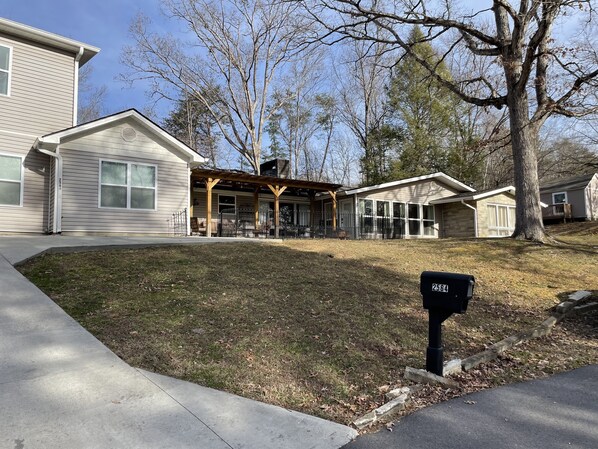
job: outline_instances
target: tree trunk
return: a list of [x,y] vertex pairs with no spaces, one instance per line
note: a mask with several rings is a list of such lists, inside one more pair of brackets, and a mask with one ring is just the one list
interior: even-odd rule
[[508,101],[512,151],[514,163],[514,176],[516,192],[516,224],[513,238],[543,242],[545,238],[545,234],[540,203],[539,185],[536,153],[539,134],[539,127],[529,121],[529,108],[527,95],[509,95]]

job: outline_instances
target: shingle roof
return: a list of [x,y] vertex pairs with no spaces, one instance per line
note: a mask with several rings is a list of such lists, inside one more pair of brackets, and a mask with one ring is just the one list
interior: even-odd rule
[[543,192],[554,190],[567,190],[586,187],[596,173],[584,175],[555,180],[544,183],[540,186],[540,191]]

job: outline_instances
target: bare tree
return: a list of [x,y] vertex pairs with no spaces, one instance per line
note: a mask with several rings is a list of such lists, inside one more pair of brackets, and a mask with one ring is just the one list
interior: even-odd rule
[[372,134],[381,127],[387,114],[386,103],[386,89],[390,75],[388,54],[389,46],[383,42],[370,42],[362,40],[355,40],[343,43],[343,62],[337,66],[336,77],[338,79],[339,119],[351,130],[363,150],[362,167],[363,184],[369,184],[375,181],[376,175],[368,167],[375,158],[372,153]]
[[[164,5],[170,17],[184,24],[193,41],[183,43],[169,35],[161,35],[149,30],[149,19],[140,16],[130,27],[136,45],[124,49],[121,61],[131,69],[122,77],[130,82],[143,79],[152,81],[152,94],[174,100],[184,91],[196,99],[212,114],[225,141],[247,161],[255,172],[259,174],[265,124],[280,107],[280,103],[269,103],[271,88],[288,63],[296,57],[303,40],[305,20],[296,12],[299,5],[287,2],[270,2],[266,0],[164,0]],[[205,89],[214,85],[219,89]]]
[[[349,38],[361,42],[372,42],[399,48],[423,66],[430,75],[466,102],[482,107],[507,108],[509,114],[510,136],[514,167],[514,178],[516,190],[517,216],[514,237],[542,241],[545,237],[541,214],[536,152],[541,128],[548,117],[555,114],[572,117],[596,112],[598,60],[591,33],[581,34],[576,42],[560,43],[552,31],[556,20],[566,16],[569,21],[579,18],[583,21],[576,24],[581,28],[592,27],[593,0],[493,0],[490,8],[481,7],[471,11],[459,11],[451,1],[428,2],[420,0],[315,0],[314,4],[307,0],[301,3],[310,2],[305,12],[328,31],[319,39],[331,43]],[[437,65],[418,57],[406,39],[408,29],[416,24],[426,31],[421,41],[442,44],[443,53],[440,59],[451,64],[453,79],[446,79],[437,69]],[[478,61],[490,58],[497,69],[474,71],[478,67],[486,67]],[[456,71],[459,67],[467,67],[466,73],[476,75],[463,77]],[[483,95],[477,93],[481,88]]]
[[93,66],[88,63],[79,70],[79,98],[77,115],[78,123],[85,123],[96,119],[105,114],[105,105],[107,90],[105,85],[95,87],[91,81],[91,77],[93,72]]

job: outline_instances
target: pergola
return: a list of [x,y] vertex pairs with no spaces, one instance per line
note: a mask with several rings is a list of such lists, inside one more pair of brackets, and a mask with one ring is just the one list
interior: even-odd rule
[[[270,191],[274,196],[274,215],[275,237],[279,237],[280,223],[280,213],[279,200],[284,191],[297,193],[309,196],[311,217],[314,215],[316,193],[323,192],[329,193],[332,200],[333,211],[332,216],[332,227],[334,232],[337,226],[336,219],[337,202],[336,197],[336,192],[342,185],[336,184],[294,179],[289,179],[271,176],[256,175],[239,171],[214,169],[194,168],[191,173],[191,187],[197,182],[204,182],[206,189],[206,201],[207,211],[206,224],[207,230],[206,235],[211,236],[212,200],[212,189],[218,184],[225,184],[234,189],[253,190],[254,206],[254,224],[257,229],[259,222],[259,195],[261,191]],[[191,217],[193,214],[193,204],[191,204]]]

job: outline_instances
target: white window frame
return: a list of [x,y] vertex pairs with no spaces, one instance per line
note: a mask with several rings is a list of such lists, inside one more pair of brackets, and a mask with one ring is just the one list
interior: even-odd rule
[[[376,216],[376,200],[367,197],[365,198],[358,198],[357,204],[358,210],[358,216],[360,219],[360,227],[359,232],[367,235],[371,235],[375,234],[376,230],[376,222],[375,224]],[[369,232],[365,232],[365,230],[360,228],[363,220],[363,228],[366,228],[365,219],[367,218],[371,219],[372,223]],[[365,213],[366,209],[365,202],[370,200],[372,204],[372,214],[368,215]],[[363,209],[361,206],[363,203]]]
[[[487,227],[488,231],[488,236],[492,238],[500,238],[509,237],[514,231],[515,227],[515,223],[511,223],[511,215],[509,210],[511,209],[516,210],[516,205],[511,205],[495,203],[488,203],[487,208],[491,207],[491,206],[495,208],[495,221],[498,225],[495,227],[491,227],[488,219]],[[499,212],[498,214],[499,207],[503,207],[507,208],[507,227],[499,226]],[[500,231],[507,231],[510,233],[507,235],[500,235]],[[497,235],[490,235],[490,231],[497,231]]]
[[10,97],[11,95],[11,88],[12,70],[13,48],[14,47],[4,44],[0,43],[0,47],[8,48],[9,52],[8,70],[5,70],[0,68],[0,72],[3,72],[8,74],[7,85],[7,92],[5,93],[0,92],[0,97]]
[[[158,165],[154,164],[143,163],[132,161],[127,161],[107,159],[99,159],[98,182],[98,208],[103,209],[119,210],[146,211],[158,211]],[[124,187],[123,185],[107,184],[102,184],[102,163],[105,162],[117,163],[127,165],[127,183],[126,187],[127,191],[127,206],[122,208],[120,207],[101,206],[101,199],[102,185]],[[154,190],[154,209],[131,208],[131,171],[131,165],[154,167],[155,171],[155,185],[153,188],[149,187],[133,187],[141,189]]]
[[[18,205],[14,204],[0,204],[0,207],[23,207],[24,182],[24,175],[25,171],[24,162],[24,156],[5,152],[0,152],[0,155],[10,157],[17,158],[21,160],[21,178],[19,182],[20,184],[20,202]],[[7,182],[17,183],[17,181],[5,179],[0,179],[0,181]]]
[[[219,215],[220,213],[220,207],[221,203],[220,202],[220,198],[221,196],[232,197],[235,199],[234,206],[235,211],[235,215],[236,215],[237,207],[237,196],[234,194],[228,194],[222,193],[224,194],[218,194],[218,206],[217,210]],[[226,208],[230,209],[231,207],[230,208],[231,205],[227,203],[222,203],[222,205],[229,206]]]
[[[560,192],[556,192],[552,193],[552,203],[555,204],[567,204],[568,202],[568,196],[566,191],[562,191]],[[565,198],[563,203],[556,203],[555,200],[555,195],[561,195],[564,194]]]
[[[405,202],[406,208],[405,212],[406,218],[406,224],[405,235],[410,236],[423,237],[423,228],[422,217],[423,213],[422,208],[420,203]],[[409,223],[412,221],[419,221],[419,234],[411,234],[409,227]],[[418,210],[418,218],[414,218],[410,217],[409,208],[411,205],[417,206]]]
[[[429,238],[435,237],[437,236],[436,219],[436,210],[434,205],[426,204],[420,204],[421,226],[421,236]],[[428,207],[432,208],[433,214],[433,219],[424,219],[424,207]],[[424,222],[432,222],[432,228],[433,232],[431,235],[425,233],[425,229]]]

